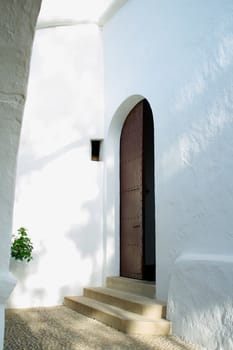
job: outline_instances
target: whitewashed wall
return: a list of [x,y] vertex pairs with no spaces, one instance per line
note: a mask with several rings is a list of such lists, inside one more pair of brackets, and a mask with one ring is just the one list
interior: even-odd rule
[[0,349],[3,350],[4,320],[4,311],[6,301],[15,284],[15,280],[9,271],[10,244],[12,229],[12,219],[14,198],[15,178],[16,161],[23,110],[26,96],[26,90],[31,49],[34,33],[35,26],[40,6],[41,1],[36,1],[32,2],[24,0],[20,2],[10,1],[1,1],[0,6],[1,21],[0,52],[0,224],[1,230],[0,235],[1,239],[0,250]]
[[82,294],[82,287],[89,284],[102,284],[102,162],[94,162],[90,160],[90,139],[103,137],[103,69],[101,31],[97,25],[88,24],[44,29],[36,32],[32,58],[27,101],[24,116],[19,150],[14,217],[14,233],[21,226],[26,227],[34,244],[34,257],[30,264],[11,261],[11,270],[19,281],[8,303],[10,307],[53,305],[62,303],[64,295]]
[[[207,257],[201,266],[197,284],[183,292],[191,304],[190,309],[177,308],[176,316],[170,314],[174,322],[175,333],[190,340],[190,333],[186,332],[188,322],[192,323],[193,341],[208,347],[206,334],[200,339],[195,329],[197,324],[202,322],[213,337],[211,331],[215,316],[209,317],[208,308],[219,301],[214,298],[199,314],[201,301],[205,293],[205,288],[200,289],[208,272],[211,261],[225,257],[229,262],[233,253],[233,183],[232,179],[233,165],[233,2],[228,0],[209,0],[205,1],[167,0],[129,0],[126,4],[103,28],[104,41],[106,124],[106,134],[109,150],[106,165],[106,196],[108,200],[106,207],[106,245],[111,254],[107,259],[107,274],[119,271],[119,240],[118,185],[119,179],[117,169],[118,145],[117,140],[123,120],[132,106],[143,97],[147,98],[152,108],[155,121],[156,218],[157,262],[157,297],[166,300],[169,292],[170,298],[179,295],[179,289],[173,294],[174,288],[180,285],[174,282],[178,272],[172,273],[176,259],[182,254],[200,254]],[[232,323],[223,322],[218,325],[223,328],[214,349],[230,349],[229,345],[223,345],[224,328],[232,327]],[[219,273],[214,273],[208,283],[213,287],[224,281]],[[186,310],[185,319],[186,325],[181,329],[176,327],[184,315],[178,310]],[[192,259],[188,269],[194,273],[197,259]],[[181,276],[185,279],[187,263],[181,264]],[[232,299],[232,290],[229,286],[223,293]],[[114,185],[117,189],[114,194],[111,189]],[[208,263],[208,255],[214,256]],[[169,289],[171,275],[173,279]],[[221,269],[226,265],[220,263]],[[213,298],[210,291],[209,298]]]

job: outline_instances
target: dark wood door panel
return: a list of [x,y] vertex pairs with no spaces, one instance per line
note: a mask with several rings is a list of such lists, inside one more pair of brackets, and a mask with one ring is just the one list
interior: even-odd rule
[[131,111],[127,117],[122,129],[120,144],[120,264],[121,276],[140,279],[155,280],[155,213],[154,190],[154,131],[152,111],[147,101],[143,100]]
[[143,275],[143,191],[143,102],[141,102],[131,111],[126,120],[122,129],[120,151],[120,199],[121,222],[120,226],[121,234],[120,238],[121,248],[121,254],[120,258],[121,262],[121,276],[142,279]]

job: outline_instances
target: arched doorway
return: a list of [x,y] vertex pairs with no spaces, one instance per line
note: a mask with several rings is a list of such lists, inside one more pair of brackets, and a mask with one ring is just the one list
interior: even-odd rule
[[141,100],[131,111],[128,115],[124,123],[121,134],[120,143],[120,275],[125,277],[155,281],[155,210],[154,187],[154,138],[153,115],[149,103],[145,100]]

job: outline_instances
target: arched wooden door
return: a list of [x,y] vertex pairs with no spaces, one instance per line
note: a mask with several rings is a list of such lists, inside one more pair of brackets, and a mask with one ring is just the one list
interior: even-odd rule
[[145,99],[135,106],[126,119],[122,129],[120,144],[120,272],[121,276],[138,279],[155,280],[155,212],[154,189],[154,137],[153,118],[150,106]]

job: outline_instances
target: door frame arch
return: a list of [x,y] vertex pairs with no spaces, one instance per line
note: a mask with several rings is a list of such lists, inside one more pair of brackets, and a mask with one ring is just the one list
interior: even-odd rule
[[116,110],[108,126],[105,138],[104,153],[105,164],[104,165],[104,189],[103,212],[104,213],[103,220],[103,283],[106,277],[112,275],[119,276],[120,272],[120,179],[119,175],[120,163],[120,156],[119,152],[120,146],[120,138],[123,125],[130,111],[142,100],[146,99],[149,104],[152,111],[152,115],[154,124],[155,126],[154,115],[149,99],[142,95],[133,95],[126,98]]

